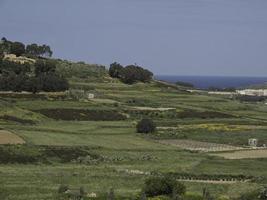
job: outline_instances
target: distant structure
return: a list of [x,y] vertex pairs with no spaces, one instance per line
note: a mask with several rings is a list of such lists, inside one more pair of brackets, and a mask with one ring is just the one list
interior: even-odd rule
[[267,96],[267,89],[245,89],[243,90],[237,90],[236,92],[241,95],[256,96]]
[[70,89],[68,92],[68,96],[73,99],[78,99],[76,100],[85,99],[93,99],[95,98],[95,94],[81,89]]
[[252,138],[251,137],[248,141],[248,145],[251,147],[257,147],[258,145],[258,139]]
[[22,56],[17,57],[15,54],[4,54],[4,59],[7,60],[21,64],[30,63],[28,64],[35,63],[36,61],[36,60]]
[[94,99],[95,97],[96,96],[92,93],[88,93],[88,99]]

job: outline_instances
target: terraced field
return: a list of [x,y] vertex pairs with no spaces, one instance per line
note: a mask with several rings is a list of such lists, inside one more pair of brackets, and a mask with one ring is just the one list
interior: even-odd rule
[[244,149],[244,148],[236,146],[234,146],[223,144],[218,144],[214,143],[204,142],[189,140],[159,140],[159,143],[174,146],[182,149],[194,151],[209,152],[228,151],[230,151]]
[[230,152],[216,154],[212,154],[210,155],[214,155],[222,157],[226,159],[244,159],[267,158],[267,149],[257,149],[253,150],[246,150]]
[[[251,152],[243,151],[236,151],[247,145],[248,138],[258,138],[261,145],[267,142],[267,106],[263,103],[256,104],[240,102],[236,100],[210,95],[190,93],[175,87],[156,82],[127,85],[121,83],[117,80],[109,79],[94,81],[72,78],[70,82],[72,88],[90,89],[91,93],[97,94],[95,100],[87,100],[61,99],[54,97],[35,95],[21,96],[17,94],[6,94],[0,97],[0,130],[11,130],[3,134],[4,138],[19,137],[25,144],[16,145],[0,145],[0,199],[18,200],[57,199],[57,192],[60,185],[68,185],[72,188],[82,187],[89,193],[93,192],[100,196],[106,193],[112,186],[116,194],[126,199],[136,195],[140,192],[146,178],[152,173],[169,173],[173,172],[186,173],[197,176],[204,174],[211,177],[222,176],[237,176],[248,175],[255,178],[255,182],[234,182],[230,184],[193,181],[185,181],[188,194],[202,194],[203,186],[208,187],[210,192],[217,198],[224,196],[235,198],[245,192],[259,189],[263,184],[267,184],[266,178],[267,159],[263,158],[264,152],[257,151],[248,159],[226,159],[228,155],[240,157]],[[157,132],[150,134],[136,134],[136,123],[143,118],[151,118],[158,127]],[[231,150],[235,152],[219,152]],[[101,116],[107,114],[105,118]]]

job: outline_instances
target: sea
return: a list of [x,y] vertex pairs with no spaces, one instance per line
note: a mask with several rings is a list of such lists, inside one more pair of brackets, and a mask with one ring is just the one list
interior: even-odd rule
[[267,77],[244,77],[224,76],[185,76],[165,75],[157,75],[154,77],[158,80],[167,81],[165,82],[175,83],[178,81],[180,81],[193,84],[195,88],[203,89],[207,89],[211,87],[220,88],[222,88],[220,89],[232,87],[239,88],[245,88],[254,85],[266,84],[267,82]]

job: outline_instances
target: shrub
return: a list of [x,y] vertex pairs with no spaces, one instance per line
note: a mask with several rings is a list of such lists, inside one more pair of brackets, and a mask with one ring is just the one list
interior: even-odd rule
[[137,127],[136,125],[137,131],[139,133],[153,133],[155,131],[156,127],[154,123],[151,119],[142,119],[139,123],[138,121]]
[[66,192],[69,188],[69,186],[65,185],[60,185],[58,189],[58,193],[61,194]]
[[169,176],[165,176],[161,177],[152,177],[148,178],[145,182],[145,186],[144,186],[143,190],[148,197],[153,197],[163,195],[172,195],[175,193],[178,195],[184,195],[186,190],[186,188],[183,184],[176,181],[176,179]]

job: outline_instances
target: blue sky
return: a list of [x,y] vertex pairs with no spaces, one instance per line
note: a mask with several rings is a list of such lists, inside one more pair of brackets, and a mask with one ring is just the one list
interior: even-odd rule
[[54,57],[107,65],[114,61],[120,62],[125,65],[135,63],[148,68],[156,74],[189,75],[267,76],[267,0],[261,0],[74,0],[0,0],[0,37],[4,36],[11,40],[15,40],[30,43],[34,42],[42,44],[49,44],[54,51]]

